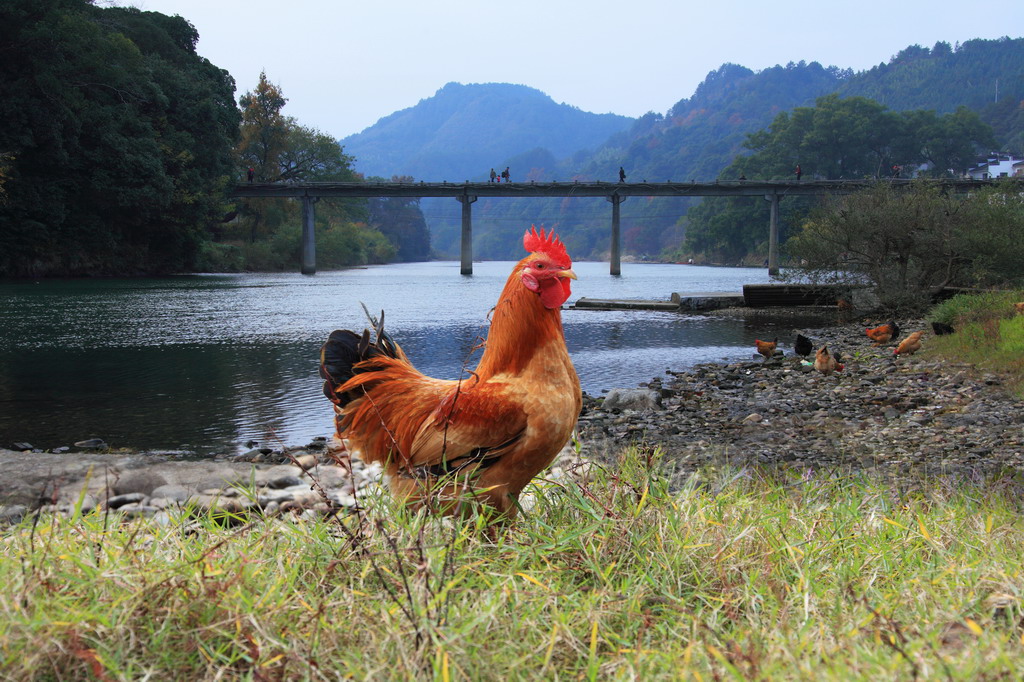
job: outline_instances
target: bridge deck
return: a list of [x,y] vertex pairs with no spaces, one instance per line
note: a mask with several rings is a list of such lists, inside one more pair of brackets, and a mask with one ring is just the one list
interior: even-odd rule
[[[406,183],[378,182],[241,183],[235,186],[230,193],[235,197],[459,197],[541,197],[674,196],[679,197],[702,196],[798,196],[853,193],[871,186],[877,180],[813,180],[800,182],[744,181],[730,180],[714,182],[655,182],[623,183],[601,182],[518,182],[504,183],[476,182],[453,183],[421,182]],[[996,184],[991,180],[945,180],[926,180],[957,192],[964,192]],[[885,181],[897,186],[906,186],[915,181],[908,179],[890,179]]]

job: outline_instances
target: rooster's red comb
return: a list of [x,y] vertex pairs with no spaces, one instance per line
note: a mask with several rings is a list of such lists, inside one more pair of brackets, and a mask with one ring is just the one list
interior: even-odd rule
[[546,236],[545,230],[542,226],[538,235],[535,225],[531,229],[525,233],[523,243],[525,250],[531,253],[540,252],[546,253],[550,257],[555,260],[561,262],[571,262],[564,245],[558,238],[553,231]]

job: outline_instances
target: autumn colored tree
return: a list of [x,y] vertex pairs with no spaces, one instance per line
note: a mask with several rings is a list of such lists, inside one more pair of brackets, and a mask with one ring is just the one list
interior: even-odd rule
[[242,122],[240,128],[240,140],[237,148],[242,167],[252,167],[255,171],[255,178],[261,181],[271,182],[281,180],[281,157],[285,152],[292,122],[280,112],[287,102],[279,86],[270,82],[263,70],[255,90],[245,93],[239,100],[242,111]]
[[[280,86],[270,82],[263,72],[255,89],[243,95],[239,101],[242,111],[241,133],[236,155],[241,169],[254,168],[256,181],[265,182],[309,182],[324,181],[355,182],[361,179],[352,168],[354,161],[334,138],[318,130],[300,125],[296,119],[285,115],[282,110],[287,101]],[[231,270],[275,270],[292,268],[299,262],[301,251],[301,205],[297,200],[267,199],[247,199],[238,201],[238,219],[220,231],[219,242],[207,248],[208,268]],[[382,263],[393,259],[400,248],[371,224],[367,199],[324,199],[316,204],[315,219],[317,261],[320,267],[327,268],[369,263]],[[407,232],[413,228],[399,227]]]

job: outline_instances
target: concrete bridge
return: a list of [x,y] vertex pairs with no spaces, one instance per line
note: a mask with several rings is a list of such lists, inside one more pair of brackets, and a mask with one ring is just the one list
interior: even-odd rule
[[[761,196],[770,203],[768,268],[770,275],[778,275],[778,230],[779,202],[784,197],[851,193],[868,188],[878,180],[810,180],[801,182],[727,181],[682,183],[669,181],[661,183],[556,182],[498,183],[483,182],[443,183],[414,182],[410,183],[379,182],[248,183],[235,185],[230,195],[237,198],[286,198],[301,199],[303,203],[303,249],[301,273],[315,274],[314,203],[322,198],[417,197],[451,197],[462,204],[461,274],[472,275],[472,204],[480,197],[602,197],[611,203],[610,244],[610,274],[619,275],[621,271],[620,230],[620,204],[628,198],[635,196],[699,197],[714,196]],[[934,180],[937,184],[958,194],[993,185],[992,180]],[[908,186],[910,179],[888,179],[894,186]]]

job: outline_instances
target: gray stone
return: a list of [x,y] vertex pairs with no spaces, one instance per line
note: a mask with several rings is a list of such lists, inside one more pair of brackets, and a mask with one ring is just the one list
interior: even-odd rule
[[83,449],[101,450],[109,448],[108,444],[103,440],[99,438],[94,438],[90,439],[84,440],[73,443],[75,447]]
[[18,523],[23,519],[26,512],[26,506],[18,504],[11,505],[0,505],[0,524],[14,524]]
[[115,481],[112,487],[114,494],[119,495],[134,493],[141,493],[152,496],[153,490],[168,483],[164,476],[154,472],[145,470],[139,470],[130,472],[122,476]]
[[297,476],[288,475],[276,478],[275,478],[267,482],[267,487],[275,490],[302,485],[302,481]]
[[249,480],[245,476],[234,470],[225,469],[196,482],[194,488],[199,491],[214,490],[222,490],[240,484],[244,484]]
[[[324,488],[336,488],[347,484],[352,480],[353,476],[346,468],[335,465],[323,465],[307,473],[301,482],[308,486],[315,480],[317,484]],[[368,478],[364,474],[367,469],[364,468],[359,470],[363,479]]]
[[145,505],[130,505],[130,506],[122,508],[122,510],[128,518],[143,518],[155,516],[160,510],[156,507]]
[[314,467],[318,464],[318,459],[317,455],[307,454],[296,456],[295,459],[295,463],[304,470],[308,470]]
[[[648,384],[661,395],[663,411],[623,412],[620,403],[584,397],[585,413],[578,422],[583,457],[599,459],[635,439],[646,447],[659,446],[680,470],[675,476],[681,480],[696,466],[722,458],[735,466],[794,462],[794,466],[870,468],[978,475],[1010,468],[1023,470],[1024,404],[999,386],[1000,377],[977,374],[961,363],[931,360],[924,353],[893,363],[891,347],[873,347],[859,323],[815,330],[797,330],[845,357],[846,371],[824,378],[793,356],[768,363],[705,364],[683,371],[669,371],[666,378]],[[899,320],[906,328],[927,327],[923,320]]]
[[662,401],[661,395],[657,392],[647,389],[611,389],[604,400],[603,409],[608,410],[616,409],[621,410],[655,410],[660,409]]

